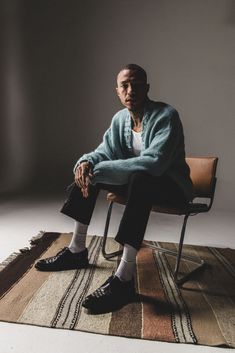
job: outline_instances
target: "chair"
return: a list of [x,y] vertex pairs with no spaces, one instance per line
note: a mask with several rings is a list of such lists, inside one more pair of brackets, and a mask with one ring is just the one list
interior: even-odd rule
[[[197,271],[205,267],[206,263],[202,260],[198,260],[196,257],[183,255],[182,252],[185,233],[188,217],[207,212],[211,209],[213,202],[216,183],[216,171],[218,159],[217,157],[187,157],[186,161],[190,168],[190,174],[194,187],[195,196],[194,200],[184,207],[177,207],[154,205],[153,204],[152,211],[161,213],[165,213],[175,215],[184,215],[184,218],[179,242],[177,251],[168,250],[143,241],[143,246],[150,247],[163,253],[169,254],[176,257],[175,268],[174,267],[173,277],[177,285],[181,285],[185,282]],[[105,251],[109,225],[111,217],[112,209],[114,202],[125,205],[126,201],[124,197],[110,191],[107,195],[107,199],[109,203],[104,232],[102,248],[102,255],[107,259],[120,255],[122,250],[110,253]],[[195,268],[186,274],[179,276],[179,268],[181,261],[181,259],[196,264]],[[196,198],[208,199],[204,203],[195,201]]]

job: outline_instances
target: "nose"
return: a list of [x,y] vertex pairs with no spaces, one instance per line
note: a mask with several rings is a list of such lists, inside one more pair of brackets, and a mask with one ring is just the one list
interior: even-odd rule
[[134,93],[134,88],[132,84],[130,83],[128,85],[127,92],[130,96],[131,95]]

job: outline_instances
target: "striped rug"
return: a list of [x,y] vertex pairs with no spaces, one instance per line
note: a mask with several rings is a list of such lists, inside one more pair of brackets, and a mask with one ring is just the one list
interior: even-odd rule
[[[175,284],[171,275],[170,268],[174,263],[174,259],[145,247],[140,250],[137,257],[136,284],[136,300],[117,311],[110,313],[91,315],[81,306],[83,299],[105,281],[117,267],[119,259],[105,260],[101,254],[101,248],[102,238],[97,236],[88,236],[87,245],[89,249],[89,261],[91,265],[87,269],[57,272],[39,272],[34,267],[34,263],[40,258],[51,256],[67,245],[71,238],[71,234],[50,233],[42,233],[37,237],[32,238],[30,248],[23,249],[18,253],[14,253],[0,265],[0,321],[12,322],[56,328],[60,328],[144,339],[215,346],[235,347],[235,250],[194,246],[186,246],[186,254],[192,254],[206,261],[210,265],[192,280],[186,283],[179,289]],[[119,245],[112,239],[108,239],[108,251],[114,251],[119,249]],[[158,243],[170,249],[175,249],[176,245],[172,243]],[[190,268],[185,264],[181,269],[186,271]]]

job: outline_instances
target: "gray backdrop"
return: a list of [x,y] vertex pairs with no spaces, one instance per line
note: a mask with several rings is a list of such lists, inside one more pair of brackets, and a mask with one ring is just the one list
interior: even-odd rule
[[47,1],[2,0],[0,4],[0,72],[1,76],[0,91],[1,102],[0,107],[1,120],[0,135],[1,146],[0,153],[0,193],[11,194],[31,189],[50,191],[59,190],[72,181],[72,168],[76,160],[82,153],[92,151],[100,142],[104,132],[108,127],[112,116],[120,107],[115,91],[115,75],[123,65],[133,62],[143,66],[147,71],[151,88],[149,97],[172,104],[179,112],[184,126],[187,155],[219,156],[217,193],[214,207],[220,210],[235,211],[235,175],[234,138],[235,132],[234,111],[234,74],[235,4],[234,0],[86,0]]

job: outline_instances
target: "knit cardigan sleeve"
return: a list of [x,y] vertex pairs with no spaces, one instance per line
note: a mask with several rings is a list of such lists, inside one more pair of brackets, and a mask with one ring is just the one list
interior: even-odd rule
[[93,171],[93,177],[91,181],[92,184],[101,183],[121,185],[128,183],[129,176],[134,172],[139,171],[143,171],[155,176],[159,176],[165,172],[169,167],[174,158],[179,140],[183,133],[180,119],[176,110],[171,110],[167,115],[163,114],[162,119],[156,119],[156,123],[153,125],[151,133],[152,139],[148,148],[142,151],[140,156],[131,158],[103,161],[99,162],[95,167]]
[[75,174],[76,169],[83,161],[87,161],[91,163],[93,167],[103,161],[110,161],[118,158],[117,157],[116,155],[117,153],[114,148],[115,145],[114,136],[113,130],[115,129],[114,124],[115,126],[116,114],[113,118],[110,126],[106,131],[103,136],[103,140],[97,148],[93,151],[89,153],[82,155],[76,163],[73,170]]

